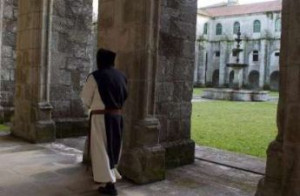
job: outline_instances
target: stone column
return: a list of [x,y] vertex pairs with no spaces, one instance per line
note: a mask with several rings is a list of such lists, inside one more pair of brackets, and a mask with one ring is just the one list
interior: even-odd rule
[[99,47],[110,49],[117,52],[117,67],[123,71],[128,76],[128,83],[129,97],[124,110],[125,124],[123,152],[120,168],[123,175],[137,183],[147,183],[164,179],[165,175],[165,150],[159,143],[159,130],[160,125],[158,120],[155,116],[154,102],[155,88],[155,75],[157,63],[159,8],[160,8],[159,1],[153,0],[126,0],[122,1],[118,0],[108,0],[106,1],[101,1],[99,9],[99,36],[98,43]]
[[277,118],[278,132],[278,136],[270,145],[267,152],[268,157],[267,161],[266,176],[260,181],[256,195],[257,196],[297,196],[300,192],[300,108],[300,58],[299,54],[300,26],[300,13],[298,9],[300,5],[300,1],[296,0],[285,0],[283,3],[283,11],[282,15],[283,19],[280,60],[280,95]]
[[156,73],[157,80],[155,89],[156,113],[161,125],[160,135],[159,140],[166,150],[166,167],[171,168],[189,164],[194,162],[195,143],[191,139],[191,117],[192,103],[191,103],[193,87],[193,73],[195,62],[195,49],[194,45],[196,38],[196,26],[197,4],[196,0],[183,1],[165,0],[160,1],[161,9],[160,15],[159,48],[159,53],[158,57],[159,61]]
[[16,82],[15,105],[15,111],[12,129],[12,134],[32,142],[47,142],[55,140],[55,124],[51,117],[52,107],[49,102],[49,77],[48,56],[47,50],[48,46],[48,36],[49,14],[50,0],[19,0],[19,6],[17,46],[17,61]]
[[206,47],[207,43],[206,42],[202,42],[202,46],[200,46],[201,48],[199,55],[198,70],[198,84],[202,85],[200,86],[205,86],[206,66],[207,56],[206,51]]
[[129,80],[129,98],[124,109],[125,124],[124,139],[124,148],[120,168],[123,175],[137,183],[146,183],[164,179],[166,167],[173,167],[194,162],[194,143],[190,138],[190,123],[194,65],[195,61],[195,49],[196,15],[197,11],[196,0],[176,2],[172,0],[107,0],[100,3],[99,30],[99,46],[113,50],[117,52],[117,67],[125,72]]
[[227,42],[225,41],[221,41],[220,44],[220,58],[219,75],[219,86],[222,87],[225,85],[226,73],[226,66],[227,62],[226,62],[227,46]]
[[[2,46],[2,41],[1,37],[2,39],[3,29],[3,14],[4,0],[0,0],[0,46]],[[2,92],[3,91],[2,84],[2,77],[0,73],[0,103],[3,101],[3,97]],[[4,113],[2,104],[0,104],[0,116],[0,121],[4,121]],[[1,59],[2,54],[2,50],[0,47],[0,69],[2,73],[2,57]]]
[[197,84],[195,85],[199,84],[199,70],[201,63],[201,56],[200,52],[202,51],[199,50],[200,44],[200,42],[196,41],[195,44],[195,58],[194,73],[194,84]]
[[259,87],[262,88],[263,88],[265,82],[265,78],[266,64],[266,40],[262,39],[264,40],[261,40],[261,44],[260,49],[261,47],[259,59],[260,59],[260,63],[259,74],[260,72],[259,79]]
[[16,61],[16,37],[17,15],[17,4],[18,0],[12,0],[8,1],[2,0],[0,2],[0,71],[1,69],[0,76],[0,121],[9,122],[13,112],[13,98],[15,90],[15,71],[16,65],[15,67]]

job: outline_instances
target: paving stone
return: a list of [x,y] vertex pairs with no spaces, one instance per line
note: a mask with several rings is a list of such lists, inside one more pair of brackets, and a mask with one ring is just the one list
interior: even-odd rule
[[[70,196],[94,196],[99,195],[97,188],[101,185],[93,183],[92,177],[90,172],[86,172],[85,167],[81,164],[81,160],[68,157],[68,156],[77,157],[79,150],[57,143],[41,145],[30,144],[7,137],[3,138],[0,137],[0,146],[30,146],[30,148],[25,147],[28,151],[17,147],[20,151],[11,151],[4,154],[0,154],[0,175],[6,178],[0,178],[0,195],[7,196]],[[166,180],[150,184],[142,185],[136,185],[125,179],[117,183],[120,196],[219,196],[249,196],[254,194],[258,180],[261,178],[261,175],[251,173],[202,161],[196,160],[194,164],[171,170],[167,172]],[[78,138],[78,143],[82,142],[86,138]],[[73,142],[65,142],[75,144],[76,139],[72,137]],[[37,151],[33,151],[34,147]]]

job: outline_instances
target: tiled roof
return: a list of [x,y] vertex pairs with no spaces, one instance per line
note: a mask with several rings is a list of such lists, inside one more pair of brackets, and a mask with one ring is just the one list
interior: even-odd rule
[[203,8],[198,11],[200,11],[207,14],[208,16],[213,17],[229,16],[238,15],[250,14],[257,13],[261,13],[275,11],[281,11],[282,7],[282,2],[279,0],[275,0],[277,1],[272,1],[260,3],[247,4],[241,5],[236,5],[217,7],[207,8]]

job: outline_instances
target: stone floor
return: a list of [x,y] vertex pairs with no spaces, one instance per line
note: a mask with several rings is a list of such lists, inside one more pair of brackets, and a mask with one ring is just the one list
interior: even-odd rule
[[[0,196],[46,196],[90,196],[99,195],[96,190],[99,185],[94,184],[90,174],[81,163],[81,150],[74,148],[75,144],[81,147],[84,139],[62,140],[55,143],[39,145],[25,143],[9,136],[0,136]],[[254,173],[212,163],[206,161],[196,160],[194,164],[171,170],[167,172],[166,180],[151,184],[140,186],[133,184],[127,180],[120,181],[117,185],[121,196],[206,196],[246,196],[254,195],[257,182],[262,176]]]

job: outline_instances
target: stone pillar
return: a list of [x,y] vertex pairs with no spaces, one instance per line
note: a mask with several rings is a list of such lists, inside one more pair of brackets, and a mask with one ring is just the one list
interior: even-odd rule
[[8,0],[10,1],[1,0],[0,3],[0,71],[0,121],[9,122],[13,112],[13,98],[15,90],[15,85],[16,51],[16,38],[17,16],[17,8],[18,0]]
[[259,87],[262,88],[263,88],[265,82],[265,78],[266,64],[266,40],[262,39],[264,40],[261,40],[261,44],[260,49],[261,47],[259,59],[260,59],[260,63],[259,74],[260,72],[259,79]]
[[12,129],[12,134],[32,142],[44,142],[53,141],[55,138],[55,124],[51,117],[52,106],[49,101],[49,80],[50,70],[48,66],[48,34],[50,1],[46,0],[19,0],[19,7],[17,43],[17,61],[16,82],[15,105],[15,111]]
[[117,52],[117,67],[127,74],[128,80],[129,99],[127,102],[124,110],[125,126],[123,151],[120,168],[123,175],[137,183],[147,183],[164,179],[165,175],[165,150],[159,143],[160,124],[158,120],[155,116],[154,104],[155,80],[155,74],[157,65],[159,10],[159,1],[153,0],[126,0],[122,3],[118,0],[109,0],[105,1],[101,1],[99,9],[99,36],[98,43],[99,47],[110,49]]
[[105,48],[117,51],[117,67],[127,74],[129,85],[129,98],[124,109],[125,124],[124,137],[124,151],[122,156],[120,168],[123,175],[137,183],[146,183],[164,179],[166,167],[172,167],[194,162],[194,143],[190,138],[190,122],[194,64],[195,60],[195,30],[197,8],[196,0],[190,1],[174,2],[174,0],[122,0],[108,0],[100,2],[99,17],[99,46]]
[[266,69],[265,72],[265,78],[264,85],[270,87],[270,76],[271,72],[270,74],[271,68],[271,56],[275,54],[270,53],[271,51],[271,46],[275,44],[273,40],[268,40],[266,44],[267,44],[266,47],[266,55],[265,60],[266,64],[265,69]]
[[[2,41],[1,37],[2,39],[3,29],[3,14],[4,0],[0,0],[0,46],[2,46]],[[0,104],[0,121],[4,121],[4,117],[3,104]],[[1,103],[3,99],[2,90],[2,79],[1,79],[2,77],[0,73],[0,103]],[[2,73],[2,59],[0,58],[0,69]],[[2,56],[2,50],[0,47],[0,57]]]
[[283,12],[282,14],[283,22],[280,59],[280,95],[277,118],[278,130],[278,135],[275,141],[270,144],[267,152],[268,158],[267,160],[266,175],[259,183],[256,196],[297,196],[300,192],[300,108],[300,58],[299,54],[300,26],[300,13],[298,9],[300,5],[300,1],[296,0],[285,0],[283,3]]
[[200,86],[205,86],[206,66],[207,57],[206,48],[207,43],[205,42],[201,42],[202,45],[200,46],[198,67],[198,74],[197,72],[198,81],[197,81]]
[[197,84],[195,85],[199,84],[199,68],[201,64],[201,56],[200,52],[202,51],[199,50],[200,46],[200,42],[196,41],[195,44],[195,59],[194,74],[194,84]]
[[158,66],[156,74],[157,78],[155,93],[156,110],[155,112],[160,122],[161,126],[160,135],[159,139],[166,150],[166,167],[171,168],[193,163],[194,159],[194,149],[195,145],[191,138],[190,130],[191,120],[190,122],[192,106],[191,102],[193,87],[193,75],[195,56],[195,49],[194,45],[196,38],[196,30],[197,0],[184,1],[162,0],[161,3],[159,41]]
[[227,42],[225,41],[221,41],[220,44],[220,58],[219,75],[219,86],[222,87],[225,85],[226,73],[226,66],[227,62],[226,62],[227,46]]

